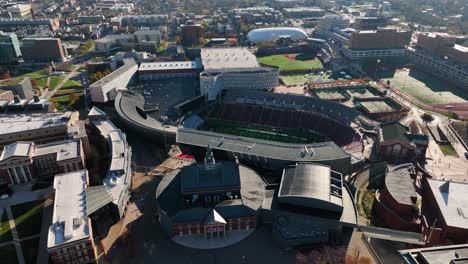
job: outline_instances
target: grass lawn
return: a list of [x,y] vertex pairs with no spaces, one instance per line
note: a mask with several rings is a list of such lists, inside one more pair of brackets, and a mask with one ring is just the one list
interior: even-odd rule
[[290,71],[315,71],[323,69],[322,63],[316,58],[312,58],[307,54],[291,54],[296,56],[295,60],[287,58],[282,54],[279,55],[274,55],[261,57],[257,58],[260,64],[264,65],[269,66],[279,67],[281,71],[285,72]]
[[31,239],[25,240],[20,243],[22,249],[26,264],[35,264],[37,260],[38,251],[40,238],[39,237]]
[[292,86],[304,85],[307,79],[307,77],[303,74],[299,74],[295,75],[281,75],[280,78],[281,81],[284,85],[289,86],[294,85]]
[[53,100],[58,103],[66,103],[70,102],[71,99],[70,96],[66,95],[63,96],[55,97],[54,96]]
[[360,193],[361,197],[361,201],[360,206],[363,212],[367,218],[371,218],[372,216],[372,208],[375,196],[375,192],[371,192],[366,190],[362,190]]
[[0,243],[11,241],[13,239],[12,237],[11,230],[9,225],[8,218],[6,211],[7,210],[3,210],[3,212],[0,225]]
[[455,87],[445,81],[443,81],[423,72],[414,70],[397,70],[390,78],[383,78],[391,81],[391,85],[400,89],[404,92],[412,96],[423,103],[428,104],[439,104],[465,102],[468,98],[468,94],[460,91]]
[[0,248],[0,263],[5,264],[14,264],[18,263],[16,251],[15,247],[13,244],[9,244],[9,245],[1,247]]
[[63,80],[63,77],[56,76],[52,76],[51,78],[50,76],[49,90],[55,90],[60,82]]
[[16,225],[16,229],[18,232],[18,236],[21,238],[33,235],[39,234],[41,230],[42,214],[43,208],[42,201],[34,201],[25,203],[15,205],[11,207],[15,221]]
[[204,122],[208,130],[227,134],[252,138],[271,141],[289,143],[305,143],[322,142],[326,140],[326,137],[305,129],[283,128],[275,128],[268,126],[253,124],[247,124],[238,122],[215,119],[210,119]]
[[47,85],[48,73],[48,71],[44,70],[39,70],[21,75],[17,77],[28,77],[33,81],[35,81],[36,85],[43,88],[44,87]]
[[458,156],[457,152],[456,151],[451,144],[440,144],[439,147],[442,152],[444,155],[453,156]]
[[71,80],[67,80],[69,81],[66,81],[64,85],[63,85],[61,89],[72,87],[74,87],[81,86],[81,82],[79,81]]

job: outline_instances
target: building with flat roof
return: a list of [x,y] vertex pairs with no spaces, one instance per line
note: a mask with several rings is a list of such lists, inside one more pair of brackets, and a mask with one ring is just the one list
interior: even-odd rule
[[15,62],[17,62],[20,57],[21,57],[21,53],[19,41],[16,34],[14,33],[4,33],[0,31],[0,64],[9,64]]
[[55,192],[52,222],[48,232],[47,249],[51,263],[87,263],[95,261],[96,257],[92,235],[92,226],[88,218],[86,211],[86,190],[88,183],[88,172],[85,170],[75,172],[60,174],[55,177],[53,187]]
[[38,18],[34,19],[30,18],[0,18],[0,29],[11,30],[12,28],[16,29],[33,28],[38,28],[43,27],[48,28],[53,31],[57,30],[60,26],[58,18],[54,19],[44,18]]
[[288,17],[297,19],[298,18],[318,18],[324,16],[326,13],[324,9],[317,7],[313,7],[299,6],[297,7],[283,8],[283,13]]
[[78,120],[78,112],[64,112],[62,113],[29,114],[13,115],[0,115],[0,148],[2,148],[6,145],[19,141],[32,141],[36,143],[51,142],[51,141],[63,139],[67,133],[67,128]]
[[35,181],[51,181],[56,174],[80,170],[84,169],[85,165],[84,160],[85,159],[80,139],[73,139],[75,140],[58,141],[45,144],[36,144],[32,142],[21,141],[5,146],[0,157],[0,182],[10,184],[18,184]]
[[101,52],[105,53],[117,50],[129,50],[143,51],[147,52],[156,53],[161,38],[161,34],[159,30],[138,30],[132,34],[108,35],[95,41],[95,48],[97,52]]
[[453,243],[466,243],[468,240],[468,217],[468,199],[465,194],[468,192],[468,184],[466,183],[433,179],[426,178],[423,182],[424,194],[423,200],[427,206],[423,205],[423,212],[429,223],[433,223],[442,230],[441,239],[447,239]]
[[379,160],[395,163],[402,163],[425,158],[428,145],[428,137],[425,135],[412,134],[409,132],[409,128],[396,121],[392,121],[380,125],[377,136],[377,148]]
[[175,78],[195,78],[201,70],[201,65],[196,61],[172,61],[168,62],[153,62],[141,63],[138,70],[140,80],[147,81],[164,79]]
[[237,48],[203,48],[201,51],[201,61],[204,70],[200,75],[200,93],[203,95],[208,94],[208,100],[214,100],[222,90],[234,90],[238,89],[261,90],[269,90],[279,85],[279,70],[271,68],[261,67],[257,61],[256,57],[248,49],[236,47]]
[[357,217],[355,208],[348,189],[344,186],[342,174],[332,170],[328,166],[311,163],[298,163],[284,169],[277,196],[273,202],[271,208],[262,208],[266,211],[271,211],[273,222],[273,238],[285,247],[292,247],[307,244],[326,243],[340,236],[344,227],[354,228],[357,223]]
[[117,89],[126,89],[129,83],[134,75],[138,69],[138,65],[134,59],[124,59],[124,65],[120,67],[106,76],[92,84],[91,84],[89,88],[91,98],[92,102],[103,103],[114,100],[117,94]]
[[455,43],[456,37],[445,34],[423,33],[418,34],[416,45],[408,48],[408,55],[411,61],[415,66],[428,72],[433,75],[458,85],[463,88],[468,85],[468,48]]
[[18,78],[13,78],[2,80],[0,80],[0,89],[3,90],[11,91],[14,95],[16,95],[20,97],[20,99],[32,99],[34,95],[34,93],[30,78],[28,77],[16,77]]
[[435,247],[417,248],[413,249],[401,250],[399,252],[402,258],[404,264],[464,264],[468,263],[468,244],[457,244],[459,245],[439,246]]
[[99,132],[100,136],[99,140],[107,147],[108,153],[108,170],[102,181],[102,185],[92,186],[87,189],[87,213],[94,221],[100,217],[110,217],[115,222],[122,218],[125,212],[126,206],[130,197],[131,183],[133,173],[131,157],[132,157],[132,148],[127,144],[126,136],[121,130],[117,129],[113,123],[107,119],[107,115],[94,106],[89,117],[94,128]]
[[403,57],[406,53],[406,48],[409,44],[412,35],[411,31],[394,28],[379,28],[375,30],[358,30],[351,33],[349,40],[349,44],[343,48],[343,54],[350,59],[354,60],[375,58],[396,57]]
[[62,39],[56,38],[23,38],[22,41],[21,50],[22,56],[24,61],[29,62],[41,63],[60,62],[65,61],[65,55],[61,40]]
[[194,46],[202,44],[204,44],[199,41],[203,40],[204,34],[204,29],[202,25],[198,24],[188,24],[184,25],[181,25],[180,28],[181,42],[183,46]]

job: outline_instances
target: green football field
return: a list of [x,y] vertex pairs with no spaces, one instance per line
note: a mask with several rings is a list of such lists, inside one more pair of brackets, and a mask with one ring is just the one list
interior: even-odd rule
[[399,89],[426,104],[442,104],[449,103],[466,102],[468,99],[468,94],[461,91],[451,84],[420,71],[410,70],[405,69],[403,70],[397,70],[391,78],[384,78],[391,81],[391,85]]
[[278,67],[280,70],[285,72],[290,71],[313,71],[322,70],[323,68],[321,61],[316,58],[311,58],[312,56],[305,54],[290,54],[292,55],[296,55],[296,59],[287,58],[283,53],[279,55],[275,55],[260,57],[257,58],[259,63],[263,65],[268,66]]
[[211,118],[205,121],[205,129],[214,132],[246,137],[264,140],[287,143],[310,143],[323,142],[327,140],[326,137],[305,129],[295,128],[278,128],[255,124],[248,124],[239,122],[222,120]]

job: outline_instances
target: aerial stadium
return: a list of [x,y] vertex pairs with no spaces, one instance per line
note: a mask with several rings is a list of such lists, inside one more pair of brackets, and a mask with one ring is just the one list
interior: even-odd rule
[[[140,79],[117,93],[115,104],[116,112],[128,126],[162,144],[178,144],[183,152],[192,155],[198,160],[202,160],[207,146],[211,147],[216,157],[225,160],[238,160],[243,164],[258,168],[276,170],[301,162],[312,162],[329,166],[335,171],[347,175],[353,172],[362,160],[364,147],[361,133],[358,130],[360,112],[356,110],[336,102],[298,95],[273,93],[265,87],[252,85],[247,88],[232,86],[219,87],[219,83],[214,82],[211,97],[210,91],[201,93],[196,77],[192,74],[174,79],[163,80],[157,77],[157,82],[140,74]],[[235,54],[240,61],[246,50],[226,51],[216,49],[216,54]],[[216,70],[239,73],[245,70],[250,77],[252,68],[218,69]],[[210,53],[210,59],[214,56],[212,51],[203,51],[202,54]],[[267,79],[259,78],[251,78],[261,82]],[[203,77],[203,64],[199,71]],[[171,69],[175,75],[178,69]],[[252,63],[252,67],[259,67]]]
[[[254,62],[225,67],[217,61],[225,60],[250,61],[252,57],[245,49],[231,50],[217,49],[201,53],[208,54],[195,69],[191,63],[170,63],[170,74],[178,77],[166,79],[158,70],[168,66],[154,65],[144,65],[125,89],[119,90],[114,103],[117,112],[123,123],[136,132],[164,145],[177,144],[182,152],[195,158],[197,162],[174,173],[166,175],[156,190],[156,198],[162,230],[176,243],[195,248],[207,245],[203,241],[212,239],[238,241],[248,236],[258,225],[263,223],[271,225],[273,238],[284,247],[335,240],[340,237],[343,228],[356,226],[356,212],[351,195],[344,182],[345,177],[360,169],[363,163],[365,144],[361,130],[364,120],[360,111],[337,102],[310,96],[274,93],[271,72],[257,71],[263,68]],[[232,75],[236,81],[244,77],[260,85],[232,82],[224,86],[224,79]],[[202,78],[209,72],[220,72],[209,82]],[[182,65],[180,72],[176,65]]]

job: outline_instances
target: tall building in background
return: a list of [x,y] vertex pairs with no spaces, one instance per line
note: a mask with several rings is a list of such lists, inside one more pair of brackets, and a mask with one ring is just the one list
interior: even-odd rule
[[419,33],[418,35],[416,44],[412,47],[408,48],[408,56],[415,66],[443,79],[447,80],[462,87],[468,87],[468,47],[456,44],[456,36],[446,35],[448,34],[424,33]]
[[204,34],[203,33],[203,27],[199,24],[194,24],[192,25],[182,25],[181,28],[181,40],[183,45],[185,46],[189,46],[196,45],[200,44],[200,38],[203,38]]
[[375,58],[396,57],[403,57],[406,53],[406,48],[409,44],[412,35],[411,31],[394,28],[380,28],[376,30],[362,30],[353,32],[350,37],[349,41],[349,45],[344,47],[343,50],[344,55],[350,59],[354,60]]
[[47,63],[52,61],[57,62],[63,62],[65,59],[64,52],[61,40],[58,38],[25,38],[22,40],[21,51],[24,61],[29,62],[45,62]]
[[0,64],[8,64],[17,61],[20,56],[21,58],[21,53],[19,41],[16,34],[12,33],[6,33],[0,32]]

